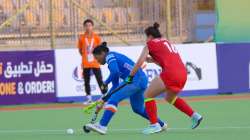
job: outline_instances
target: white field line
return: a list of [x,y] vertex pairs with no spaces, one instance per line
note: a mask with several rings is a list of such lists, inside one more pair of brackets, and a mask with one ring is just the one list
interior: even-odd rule
[[[0,134],[7,134],[9,133],[13,134],[20,133],[30,133],[47,134],[61,134],[66,133],[66,129],[34,129],[16,130],[1,130],[0,128]],[[250,129],[250,126],[223,126],[219,127],[220,126],[216,127],[203,127],[195,129],[196,130],[215,130],[232,129]],[[111,132],[127,132],[140,131],[144,129],[142,128],[132,128],[130,129],[126,128],[124,128],[119,129],[110,129]],[[168,131],[176,131],[189,130],[193,130],[189,128],[168,128],[167,132]],[[81,129],[74,129],[76,134],[82,131]]]
[[[228,129],[250,129],[250,126],[231,126],[225,127],[227,126],[222,126],[220,127],[203,127],[195,129],[196,130],[213,130]],[[122,131],[138,131],[143,130],[142,128],[138,129],[140,128],[135,128],[133,129],[113,129],[110,131],[119,131],[117,132]],[[168,128],[167,131],[174,131],[189,130],[193,130],[190,128]]]

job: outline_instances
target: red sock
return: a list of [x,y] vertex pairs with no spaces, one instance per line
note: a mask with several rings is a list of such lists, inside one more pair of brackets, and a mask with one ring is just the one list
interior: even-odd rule
[[174,103],[173,104],[175,107],[190,117],[192,116],[194,112],[192,108],[182,99],[178,97],[177,97]]
[[146,112],[149,118],[151,124],[156,124],[158,122],[157,111],[156,101],[154,100],[149,100],[147,101],[146,99],[145,104],[145,106]]

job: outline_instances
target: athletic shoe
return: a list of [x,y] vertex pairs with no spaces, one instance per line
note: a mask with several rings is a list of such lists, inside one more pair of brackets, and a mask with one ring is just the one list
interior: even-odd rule
[[192,116],[191,118],[192,124],[191,128],[194,129],[199,126],[201,122],[203,119],[203,118],[199,113],[195,112]]
[[162,131],[162,128],[159,123],[151,125],[147,128],[145,128],[142,132],[142,133],[147,135],[157,133]]
[[93,103],[91,96],[87,96],[87,101],[83,102],[84,105],[88,105],[92,103]]
[[85,105],[89,105],[94,102],[91,100],[89,100],[82,103]]
[[167,122],[166,124],[165,122],[163,126],[161,126],[162,131],[166,131],[168,128]]
[[96,124],[86,124],[86,128],[90,130],[98,133],[102,135],[105,135],[107,132],[107,127],[102,126],[98,123],[94,123]]

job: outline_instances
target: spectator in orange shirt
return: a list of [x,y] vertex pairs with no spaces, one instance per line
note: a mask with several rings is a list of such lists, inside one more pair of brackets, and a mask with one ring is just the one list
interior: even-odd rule
[[103,94],[107,92],[107,86],[105,85],[104,84],[102,80],[102,74],[101,72],[99,63],[96,61],[92,53],[92,52],[96,46],[100,45],[101,41],[100,37],[93,31],[94,22],[92,20],[88,19],[84,21],[83,25],[85,29],[85,33],[80,35],[78,44],[79,52],[80,53],[82,57],[82,61],[83,75],[84,79],[85,91],[87,95],[87,101],[84,103],[88,104],[92,102],[91,92],[90,83],[91,72],[93,72],[95,76],[99,86]]

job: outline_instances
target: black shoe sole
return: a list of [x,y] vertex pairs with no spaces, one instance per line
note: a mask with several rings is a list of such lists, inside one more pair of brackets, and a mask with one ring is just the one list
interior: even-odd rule
[[86,133],[90,133],[90,130],[88,129],[87,128],[84,124],[83,129],[83,131]]

